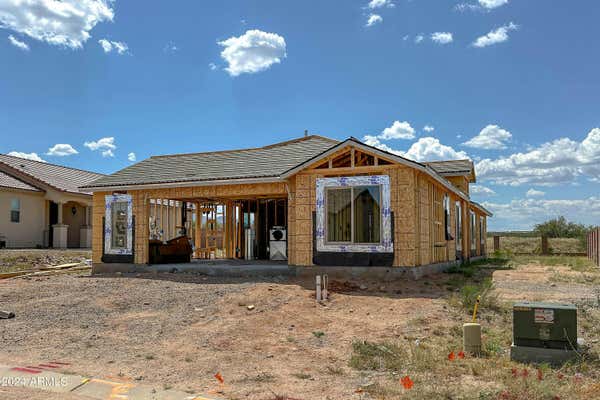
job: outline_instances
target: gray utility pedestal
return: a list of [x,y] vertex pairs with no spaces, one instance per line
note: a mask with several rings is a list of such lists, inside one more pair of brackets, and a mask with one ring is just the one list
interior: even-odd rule
[[577,349],[577,308],[571,304],[561,304],[534,302],[518,302],[513,305],[513,343],[511,347],[511,359],[516,361],[525,362],[557,364],[562,364],[578,356]]
[[513,344],[511,346],[511,360],[526,363],[546,363],[552,365],[561,365],[571,360],[575,359],[578,355],[576,351],[572,350],[558,349],[521,346],[517,346]]

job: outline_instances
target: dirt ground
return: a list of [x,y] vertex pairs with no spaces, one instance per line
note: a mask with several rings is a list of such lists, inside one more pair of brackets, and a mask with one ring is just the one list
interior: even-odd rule
[[[453,274],[439,274],[416,281],[380,282],[331,282],[333,289],[330,300],[321,304],[314,302],[312,283],[290,279],[227,279],[185,274],[151,274],[93,277],[81,274],[52,276],[29,279],[17,278],[0,281],[0,308],[15,311],[16,319],[0,320],[0,364],[32,365],[50,361],[69,362],[67,372],[140,381],[145,384],[196,392],[218,393],[229,399],[253,399],[270,400],[282,396],[298,399],[365,399],[379,397],[361,390],[382,378],[382,372],[356,370],[350,367],[353,341],[368,340],[372,342],[423,341],[457,330],[469,318],[466,313],[450,305],[449,296],[458,291]],[[594,301],[597,294],[580,273],[567,267],[531,264],[493,272],[495,291],[502,301],[525,300]],[[219,383],[214,376],[218,371],[224,379],[224,384]],[[508,354],[502,350],[498,358],[506,359]]]
[[91,258],[91,251],[78,249],[64,249],[60,250],[50,249],[2,249],[0,252],[0,273],[7,272],[12,272],[22,270],[37,270],[41,267],[54,266],[64,264],[84,261]]

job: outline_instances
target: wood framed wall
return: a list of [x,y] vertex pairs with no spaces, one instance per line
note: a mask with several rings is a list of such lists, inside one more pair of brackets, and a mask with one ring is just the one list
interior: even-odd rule
[[[456,258],[456,238],[445,239],[443,199],[446,194],[450,199],[450,233],[455,237],[455,202],[460,200],[462,216],[462,254],[467,259],[470,254],[469,210],[474,209],[469,202],[461,198],[428,175],[414,168],[349,148],[345,148],[325,159],[291,177],[285,182],[151,189],[127,191],[133,197],[133,213],[136,218],[135,243],[135,263],[144,264],[148,262],[150,199],[169,199],[194,203],[197,210],[204,201],[218,202],[224,205],[227,215],[235,216],[242,212],[239,200],[278,198],[287,200],[288,259],[290,265],[312,266],[313,240],[312,216],[316,209],[316,180],[321,177],[364,175],[388,175],[390,179],[390,191],[391,208],[394,218],[394,266],[410,267],[452,261]],[[104,211],[104,196],[113,192],[95,192],[93,199],[93,263],[99,263],[102,252],[101,245],[102,219]],[[232,239],[226,243],[225,249],[227,258],[242,256],[239,252],[242,228],[235,218],[228,218],[224,228]],[[484,230],[487,226],[486,216],[475,207],[477,217],[484,215]],[[193,232],[200,232],[197,217]],[[479,255],[483,251],[477,239]],[[190,225],[193,218],[187,218]]]

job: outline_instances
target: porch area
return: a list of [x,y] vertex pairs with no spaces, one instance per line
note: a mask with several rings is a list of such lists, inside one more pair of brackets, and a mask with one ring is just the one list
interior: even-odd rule
[[261,265],[287,265],[287,198],[275,197],[257,197],[253,198],[149,198],[148,203],[148,264],[152,265],[185,263],[192,261],[186,268],[176,268],[179,270],[220,265],[237,266],[249,266],[254,261]]

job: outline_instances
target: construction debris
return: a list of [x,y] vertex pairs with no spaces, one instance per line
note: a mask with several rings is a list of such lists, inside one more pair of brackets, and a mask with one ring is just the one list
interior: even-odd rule
[[70,273],[76,271],[90,270],[91,266],[87,265],[84,261],[80,263],[73,263],[63,264],[55,266],[47,266],[41,267],[37,270],[30,269],[12,272],[4,273],[0,273],[0,280],[18,277],[25,278],[33,277],[50,275],[54,275],[62,273]]

